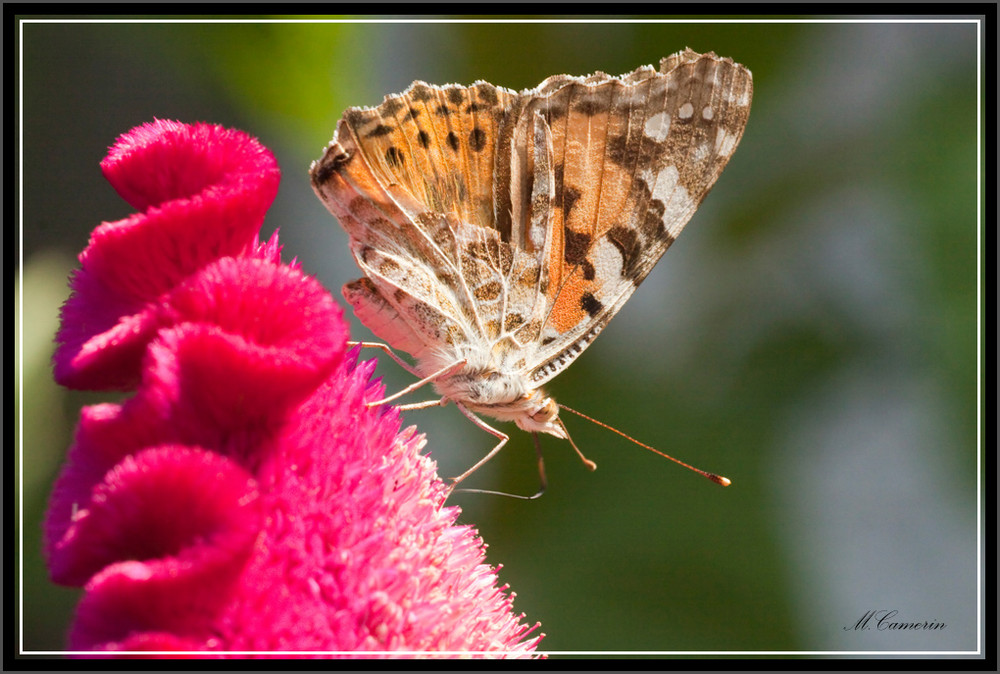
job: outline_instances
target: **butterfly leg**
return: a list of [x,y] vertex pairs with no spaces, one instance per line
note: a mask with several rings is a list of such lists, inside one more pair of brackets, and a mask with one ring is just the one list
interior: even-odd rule
[[[465,360],[460,360],[445,367],[389,396],[377,401],[372,401],[365,403],[368,408],[388,403],[401,397],[433,381],[446,375],[455,370],[464,366],[468,362]],[[416,406],[404,406],[404,409],[419,409],[439,405],[444,405],[447,399],[443,398],[440,400],[428,401],[425,403],[417,403]]]
[[532,433],[538,464],[538,468],[540,483],[538,493],[528,498],[533,499],[540,497],[547,489],[547,480],[542,452],[538,433]]
[[[408,386],[396,393],[380,400],[367,402],[366,406],[370,408],[393,401],[437,379],[466,364],[466,360],[461,360],[447,366],[432,374]],[[395,362],[412,375],[420,377],[419,372],[411,365],[402,359],[386,344],[375,342],[353,342],[348,342],[349,347],[358,346],[365,348],[376,348],[380,349],[392,358]],[[435,406],[445,406],[447,398],[443,398],[406,405],[401,405],[398,409],[405,410],[422,409]]]
[[408,411],[424,409],[439,406],[445,406],[449,399],[443,396],[441,399],[428,400],[423,402],[399,405],[395,407],[401,411]]
[[535,494],[528,496],[497,491],[477,489],[456,489],[453,484],[451,493],[473,493],[495,495],[502,496],[524,500],[533,500],[542,496],[547,488],[547,479],[545,471],[543,458],[540,445],[539,437],[537,433],[532,433],[533,437],[538,465],[540,484],[539,488]]
[[459,410],[478,427],[499,439],[499,441],[484,457],[458,477],[452,478],[452,484],[449,492],[465,479],[485,464],[499,452],[509,440],[509,436],[502,432],[492,427],[473,413],[460,403],[455,403]]
[[376,348],[380,349],[393,359],[399,365],[405,370],[411,374],[418,377],[420,376],[413,366],[405,361],[396,354],[387,344],[375,342],[360,342],[348,341],[347,344],[350,347],[359,346],[363,348]]

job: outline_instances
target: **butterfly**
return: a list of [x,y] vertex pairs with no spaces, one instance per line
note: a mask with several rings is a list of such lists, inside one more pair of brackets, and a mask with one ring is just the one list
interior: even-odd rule
[[433,86],[417,80],[402,94],[386,96],[378,107],[346,109],[324,154],[309,170],[314,191],[349,235],[351,251],[364,277],[346,284],[342,292],[362,323],[393,349],[410,353],[415,366],[393,355],[408,370],[432,383],[444,403],[450,400],[468,417],[501,440],[490,453],[455,481],[461,480],[497,453],[509,437],[480,419],[479,414],[514,423],[525,431],[569,439],[556,403],[543,386],[573,362],[616,314],[682,230],[720,174],[742,138],[752,99],[752,73],[732,60],[688,49],[616,78],[600,72],[584,77],[556,75],[521,93],[480,81],[470,86]]

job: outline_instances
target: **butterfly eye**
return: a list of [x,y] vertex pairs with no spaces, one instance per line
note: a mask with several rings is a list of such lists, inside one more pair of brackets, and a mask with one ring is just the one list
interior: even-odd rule
[[557,417],[558,413],[558,406],[552,398],[546,398],[542,407],[532,414],[531,418],[535,421],[543,423],[551,420]]

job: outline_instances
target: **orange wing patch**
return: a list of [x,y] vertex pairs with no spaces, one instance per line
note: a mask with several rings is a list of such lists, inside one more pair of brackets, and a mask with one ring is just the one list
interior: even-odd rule
[[465,88],[459,86],[435,87],[416,81],[405,93],[388,97],[375,109],[349,109],[344,116],[364,156],[384,184],[399,184],[420,203],[433,212],[454,214],[460,222],[494,228],[494,162],[501,125],[510,102],[517,94],[484,82]]

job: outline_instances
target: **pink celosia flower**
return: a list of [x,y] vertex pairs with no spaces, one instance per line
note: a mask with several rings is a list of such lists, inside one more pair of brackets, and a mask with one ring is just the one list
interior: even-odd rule
[[86,587],[69,638],[71,650],[164,652],[301,651],[385,653],[434,651],[532,655],[539,639],[512,609],[512,599],[485,561],[475,529],[454,525],[459,509],[443,507],[447,490],[422,450],[425,441],[412,427],[400,432],[399,414],[392,408],[369,409],[364,402],[382,397],[381,387],[370,381],[375,361],[357,364],[357,352],[345,352],[346,329],[337,306],[322,287],[295,267],[280,265],[277,237],[261,245],[257,233],[277,188],[279,171],[270,153],[247,135],[213,126],[156,121],[121,137],[102,166],[109,181],[142,213],[97,228],[71,282],[74,293],[65,305],[54,363],[57,380],[78,388],[135,388],[135,395],[124,403],[85,407],[67,463],[55,486],[46,520],[46,554],[54,581]]

